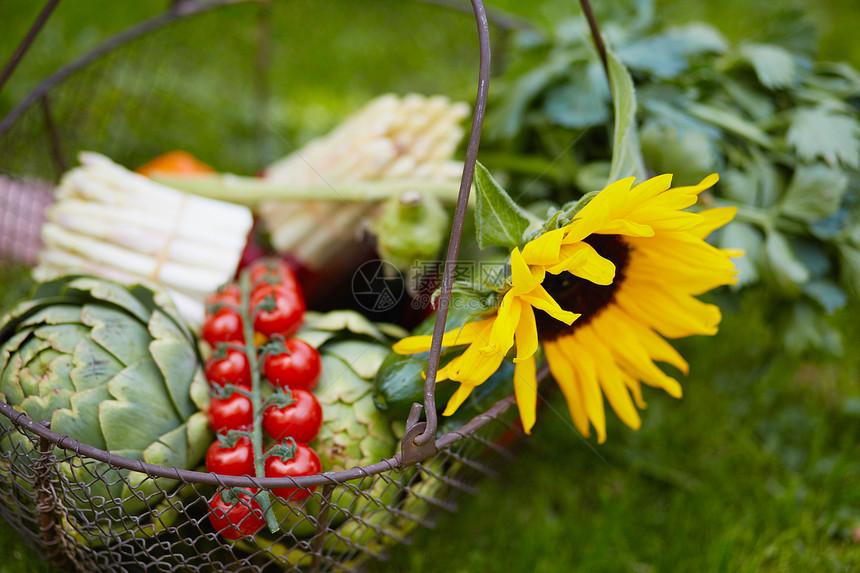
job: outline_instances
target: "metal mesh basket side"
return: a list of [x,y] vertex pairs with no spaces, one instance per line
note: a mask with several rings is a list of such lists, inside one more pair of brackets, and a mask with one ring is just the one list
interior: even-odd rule
[[477,481],[495,475],[495,467],[512,457],[507,445],[518,432],[512,420],[517,412],[508,398],[492,413],[481,417],[479,427],[456,432],[455,441],[434,457],[404,469],[395,469],[360,479],[315,488],[310,497],[299,502],[275,498],[274,503],[282,531],[272,535],[266,531],[232,542],[221,537],[210,522],[207,500],[217,493],[215,486],[158,478],[96,461],[69,450],[62,450],[19,426],[4,421],[0,435],[0,514],[34,547],[53,562],[82,570],[119,571],[233,571],[296,570],[306,567],[323,571],[352,571],[368,558],[383,558],[391,544],[406,543],[416,527],[432,527],[436,511],[457,511],[457,498],[464,493],[474,493]]

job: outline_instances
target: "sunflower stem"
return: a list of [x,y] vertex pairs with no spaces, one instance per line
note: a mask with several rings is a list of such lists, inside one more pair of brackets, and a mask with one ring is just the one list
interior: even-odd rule
[[587,20],[592,37],[594,41],[595,47],[600,57],[607,78],[609,78],[609,70],[605,44],[602,37],[597,20],[591,5],[590,0],[580,0],[580,5]]
[[[253,411],[253,427],[251,433],[251,439],[254,456],[255,473],[257,477],[265,477],[262,429],[262,421],[263,413],[260,371],[254,338],[253,322],[249,311],[250,289],[250,277],[248,271],[243,271],[240,275],[241,303],[240,313],[242,320],[245,343],[245,352],[250,366],[252,387],[251,396]],[[272,509],[272,502],[268,490],[261,489],[258,495],[260,505],[264,510],[266,522],[271,532],[275,533],[279,531],[279,525]]]

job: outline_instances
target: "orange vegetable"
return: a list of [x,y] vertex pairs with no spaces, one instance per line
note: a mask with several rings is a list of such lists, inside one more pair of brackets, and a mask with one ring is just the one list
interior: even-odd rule
[[173,151],[162,155],[139,167],[136,172],[149,177],[156,174],[196,175],[214,173],[215,171],[212,167],[200,161],[192,155],[184,151]]

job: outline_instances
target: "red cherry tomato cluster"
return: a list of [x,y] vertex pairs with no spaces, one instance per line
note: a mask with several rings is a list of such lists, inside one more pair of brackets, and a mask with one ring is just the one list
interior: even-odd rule
[[[254,428],[255,410],[252,400],[252,366],[246,354],[243,315],[253,320],[254,342],[262,377],[270,383],[263,385],[263,401],[259,406],[265,408],[259,421],[264,432],[263,465],[265,477],[279,478],[313,475],[322,471],[319,456],[306,444],[315,438],[323,422],[322,408],[312,392],[320,379],[321,363],[318,351],[302,340],[291,338],[301,326],[305,309],[304,300],[293,271],[285,263],[260,260],[247,270],[250,287],[247,298],[247,313],[242,312],[243,294],[239,284],[229,283],[208,299],[206,319],[202,329],[203,337],[215,350],[203,368],[214,394],[209,411],[209,421],[220,438],[210,446],[206,458],[207,470],[226,475],[256,475],[254,449],[250,437]],[[210,500],[210,523],[225,537],[232,539],[254,534],[265,523],[254,491],[239,490],[225,494],[221,491]],[[273,489],[275,495],[294,501],[308,497],[312,490],[297,488]]]

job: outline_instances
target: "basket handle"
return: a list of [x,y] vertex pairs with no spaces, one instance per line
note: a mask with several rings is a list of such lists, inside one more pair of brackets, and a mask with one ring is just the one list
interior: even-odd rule
[[466,155],[445,263],[429,355],[424,388],[424,409],[426,422],[418,423],[421,405],[414,403],[407,422],[407,429],[401,444],[402,459],[405,466],[427,458],[436,453],[435,437],[438,424],[435,402],[435,384],[451,295],[453,280],[476,163],[487,100],[490,75],[490,52],[489,29],[486,12],[481,0],[470,0],[477,24],[480,54],[478,87]]

